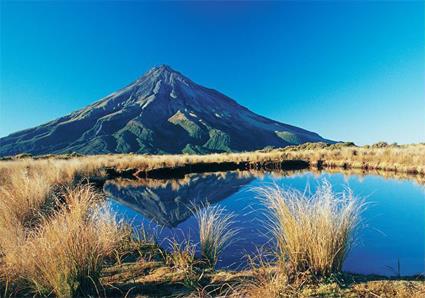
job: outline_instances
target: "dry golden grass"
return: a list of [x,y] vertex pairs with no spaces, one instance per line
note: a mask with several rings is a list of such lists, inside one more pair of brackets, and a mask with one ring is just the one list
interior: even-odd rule
[[391,298],[395,297],[402,298],[417,298],[424,297],[425,293],[425,281],[405,281],[381,280],[355,283],[348,286],[344,287],[335,282],[330,283],[307,284],[303,287],[298,289],[285,283],[285,280],[268,280],[263,283],[256,279],[248,284],[250,286],[244,286],[238,289],[231,297],[250,297],[254,298],[275,297],[324,297],[355,297],[374,298],[378,297],[387,298]]
[[376,297],[391,298],[395,297],[404,298],[418,298],[425,297],[425,281],[370,281],[368,282],[360,283],[354,285],[348,289],[341,291],[341,296],[349,296],[366,297]]
[[191,271],[196,260],[195,257],[196,250],[196,246],[189,240],[183,241],[184,242],[179,242],[175,239],[170,240],[171,244],[171,252],[166,255],[165,260],[166,258],[166,264],[177,270],[187,272]]
[[114,250],[118,249],[123,238],[128,236],[112,216],[97,206],[102,197],[87,185],[80,185],[72,188],[66,188],[56,200],[56,207],[47,215],[41,215],[41,219],[35,227],[19,230],[19,240],[12,244],[11,238],[18,236],[14,233],[9,231],[5,234],[7,239],[6,245],[2,243],[2,273],[3,283],[10,283],[17,289],[29,289],[36,294],[45,295],[52,293],[60,297],[69,297],[85,291],[92,291],[99,285],[98,281],[104,258],[112,255]]
[[393,171],[405,173],[413,173],[425,175],[425,144],[399,145],[385,145],[381,144],[361,147],[348,144],[339,144],[329,145],[322,143],[308,143],[302,145],[264,151],[233,153],[222,153],[203,155],[155,155],[133,154],[109,154],[88,156],[66,157],[59,155],[41,159],[25,158],[0,161],[0,186],[3,179],[11,173],[26,171],[39,173],[45,171],[50,180],[58,183],[71,180],[76,176],[87,176],[98,174],[105,168],[110,167],[122,170],[132,168],[144,171],[166,167],[170,168],[199,163],[245,162],[260,165],[266,162],[278,163],[285,160],[300,159],[310,162],[312,168],[318,166],[333,168],[371,169],[385,171]]
[[359,216],[364,204],[354,197],[350,191],[339,195],[334,193],[330,184],[325,181],[313,195],[309,196],[296,190],[284,190],[278,187],[259,188],[259,192],[270,211],[270,225],[271,231],[277,243],[276,253],[280,263],[287,270],[292,270],[297,273],[308,272],[316,277],[328,276],[332,273],[340,272],[344,260],[352,242],[352,234],[359,221]]
[[3,237],[0,237],[0,252],[6,251],[19,245],[25,238],[25,230],[34,224],[40,217],[41,208],[46,202],[52,185],[45,180],[43,176],[35,174],[31,178],[24,173],[20,172],[10,176],[9,183],[0,186],[0,233]]
[[390,171],[425,175],[425,144],[397,145],[387,145],[379,143],[371,146],[368,145],[360,147],[356,146],[346,146],[338,144],[325,146],[326,145],[306,144],[295,147],[289,147],[282,149],[288,158],[298,158],[310,161],[313,166],[319,163],[324,167],[363,169]]
[[238,231],[232,227],[234,217],[232,213],[227,213],[224,208],[217,205],[214,206],[209,205],[194,209],[194,215],[198,223],[199,231],[199,237],[201,253],[202,257],[206,260],[209,266],[213,268],[216,264],[220,255],[227,246],[229,245],[236,235]]
[[[363,206],[363,202],[355,198],[348,189],[346,193],[338,194],[334,193],[329,183],[325,182],[310,196],[294,190],[284,190],[276,186],[271,187],[259,188],[258,193],[270,212],[268,216],[271,233],[276,241],[276,248],[274,252],[276,261],[263,261],[264,254],[260,254],[252,263],[252,271],[253,279],[241,285],[236,294],[251,297],[306,297],[319,295],[317,290],[323,279],[341,272],[343,263],[353,240],[353,232],[359,221],[359,216]],[[314,285],[315,289],[308,294],[304,293],[307,285]],[[327,293],[339,296],[336,291]]]

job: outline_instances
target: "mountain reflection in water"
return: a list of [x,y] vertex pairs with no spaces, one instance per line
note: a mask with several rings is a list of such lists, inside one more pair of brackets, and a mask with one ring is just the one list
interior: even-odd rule
[[110,198],[131,209],[159,225],[167,227],[175,227],[180,223],[192,215],[191,209],[194,207],[200,207],[208,203],[212,204],[221,201],[236,192],[243,186],[255,179],[252,175],[245,175],[241,172],[235,172],[203,174],[205,175],[193,174],[187,175],[184,179],[172,180],[156,180],[152,179],[130,180],[118,180],[108,181],[104,186],[104,190]]

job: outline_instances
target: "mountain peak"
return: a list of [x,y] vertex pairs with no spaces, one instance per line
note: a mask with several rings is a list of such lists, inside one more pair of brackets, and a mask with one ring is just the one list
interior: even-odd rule
[[177,71],[173,69],[170,65],[164,64],[160,64],[162,65],[159,65],[153,68],[156,68],[162,71],[177,72]]
[[173,85],[179,82],[184,84],[188,86],[193,86],[194,84],[192,81],[181,73],[175,70],[170,66],[165,64],[161,64],[152,68],[141,77],[139,79],[137,82],[139,84],[144,82],[148,80],[155,82],[161,82],[162,84]]
[[169,72],[176,72],[175,70],[170,67],[170,66],[165,64],[161,64],[161,65],[156,66],[150,69],[149,72],[159,72],[157,71],[162,72],[166,71]]
[[168,65],[164,64],[161,64],[150,69],[145,75],[152,76],[157,76],[164,75],[168,76],[173,74],[176,75],[182,76],[182,74],[174,69]]
[[260,149],[269,146],[279,147],[307,142],[327,141],[315,133],[269,119],[254,113],[218,91],[201,86],[165,64],[152,68],[136,81],[96,102],[79,110],[40,126],[13,134],[0,140],[0,155],[12,155],[24,152],[35,154],[75,152],[90,154],[125,152],[152,153],[201,153],[231,151],[247,151]]

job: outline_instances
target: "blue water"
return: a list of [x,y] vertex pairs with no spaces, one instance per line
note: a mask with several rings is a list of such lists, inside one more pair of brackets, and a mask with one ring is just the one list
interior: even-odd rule
[[343,271],[367,274],[398,275],[398,263],[401,275],[411,275],[425,272],[425,187],[413,181],[390,179],[372,175],[360,177],[325,173],[319,175],[306,172],[284,177],[267,174],[262,177],[246,176],[239,177],[235,172],[227,174],[193,175],[179,188],[168,183],[160,186],[148,186],[144,184],[116,187],[113,182],[104,186],[110,197],[109,205],[120,217],[130,221],[136,227],[143,225],[147,231],[154,234],[163,246],[167,246],[167,239],[175,237],[178,241],[189,238],[196,242],[197,236],[197,223],[187,206],[194,204],[203,204],[207,201],[225,207],[227,211],[234,213],[236,222],[234,226],[239,229],[238,238],[225,250],[217,266],[235,269],[246,267],[246,255],[257,253],[259,248],[273,246],[273,241],[268,232],[266,216],[267,211],[255,194],[254,187],[276,184],[282,187],[314,192],[318,185],[325,179],[330,182],[336,192],[341,192],[348,186],[352,189],[355,195],[365,200],[368,206],[363,212],[355,243],[348,255],[343,267]]

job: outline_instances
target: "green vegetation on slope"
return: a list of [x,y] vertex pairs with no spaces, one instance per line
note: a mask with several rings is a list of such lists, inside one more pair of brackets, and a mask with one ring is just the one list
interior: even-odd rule
[[230,145],[230,137],[225,133],[217,129],[211,129],[209,132],[209,140],[202,146],[209,149],[210,149],[227,152],[231,152]]

